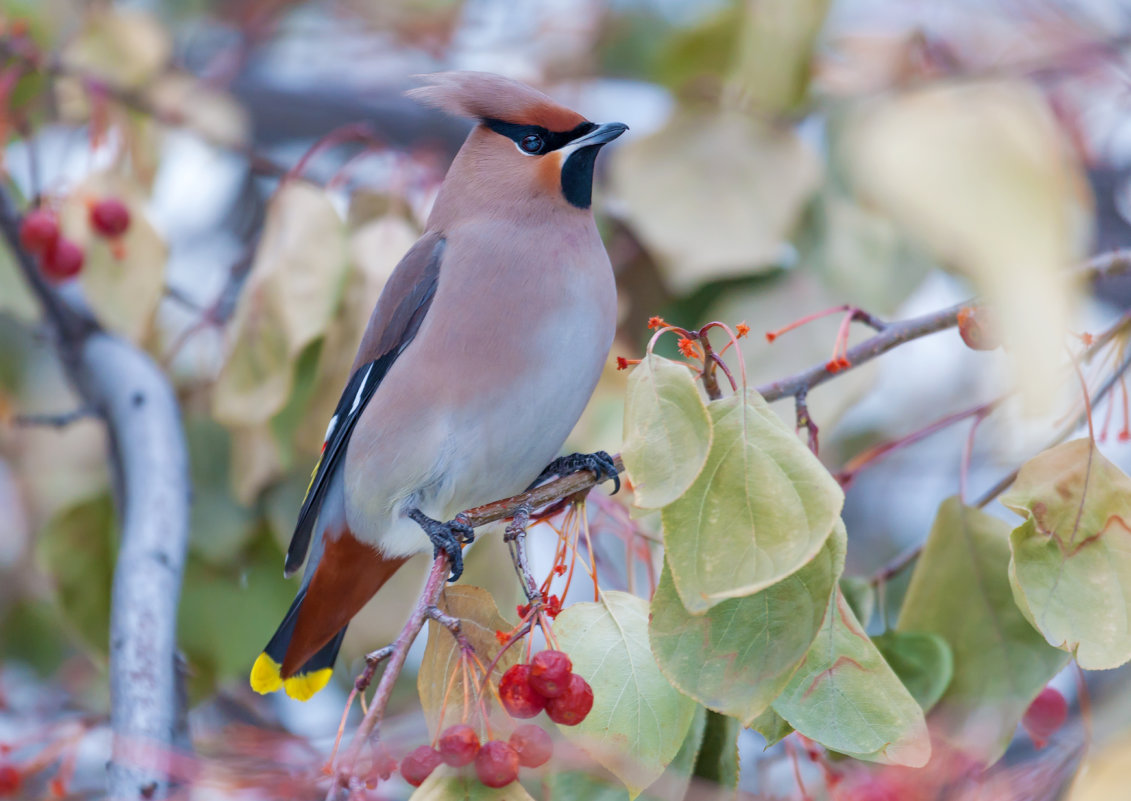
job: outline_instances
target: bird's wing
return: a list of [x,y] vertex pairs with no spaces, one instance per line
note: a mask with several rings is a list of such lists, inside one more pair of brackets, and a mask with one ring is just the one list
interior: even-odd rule
[[353,371],[329,423],[320,458],[314,469],[285,560],[285,575],[290,576],[299,568],[305,559],[322,502],[334,472],[342,462],[350,436],[362,412],[391,366],[417,333],[435,294],[445,242],[439,234],[431,233],[421,238],[398,264],[385,287],[370,319],[356,358]]

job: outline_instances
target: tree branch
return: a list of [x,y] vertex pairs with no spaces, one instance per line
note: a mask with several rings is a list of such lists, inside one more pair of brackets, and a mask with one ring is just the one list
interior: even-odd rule
[[71,381],[87,405],[105,421],[110,438],[117,499],[122,528],[112,590],[110,658],[111,724],[114,737],[109,773],[108,796],[117,799],[153,799],[168,795],[174,750],[188,748],[176,654],[176,618],[188,536],[189,488],[187,455],[178,404],[166,377],[145,353],[117,337],[105,333],[82,308],[66,302],[41,276],[34,259],[19,245],[19,215],[9,192],[0,186],[0,231],[57,333],[57,349]]
[[850,365],[835,371],[830,371],[825,364],[812,367],[800,373],[762,385],[756,389],[768,403],[787,397],[795,397],[800,393],[804,393],[838,375],[909,341],[955,326],[959,309],[970,304],[966,302],[915,318],[884,324],[882,330],[874,336],[849,349],[845,355]]

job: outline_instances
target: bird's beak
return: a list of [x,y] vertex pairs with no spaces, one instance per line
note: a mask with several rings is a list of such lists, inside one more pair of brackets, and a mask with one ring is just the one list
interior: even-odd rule
[[615,139],[628,130],[628,126],[619,122],[612,122],[599,125],[592,131],[570,143],[572,149],[596,145],[603,145]]

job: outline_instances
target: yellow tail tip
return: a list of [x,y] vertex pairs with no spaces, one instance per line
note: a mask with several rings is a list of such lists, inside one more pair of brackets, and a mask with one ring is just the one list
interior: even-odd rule
[[257,658],[251,671],[250,682],[252,689],[259,694],[268,694],[285,686],[280,674],[280,664],[274,660],[265,653],[261,653]]
[[300,673],[284,680],[283,684],[286,694],[292,698],[301,701],[309,700],[312,696],[325,687],[332,675],[332,668],[327,667],[308,673]]

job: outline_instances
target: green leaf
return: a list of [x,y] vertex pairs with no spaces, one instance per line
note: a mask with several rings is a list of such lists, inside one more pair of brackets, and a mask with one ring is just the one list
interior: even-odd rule
[[570,770],[553,773],[547,781],[550,797],[556,799],[583,799],[587,801],[629,801],[628,791],[615,777],[602,771],[603,776],[593,772],[578,770]]
[[699,616],[689,613],[681,603],[671,579],[671,570],[666,561],[653,599],[650,630],[652,651],[661,669],[676,688],[711,709],[736,718],[748,725],[768,708],[787,683],[821,629],[830,596],[844,565],[846,539],[843,525],[839,521],[819,554],[794,574],[752,596],[726,600]]
[[708,406],[715,432],[706,465],[690,489],[661,512],[665,544],[675,586],[686,609],[699,615],[726,599],[750,595],[776,583],[809,562],[823,546],[838,519],[843,502],[842,490],[825,468],[753,391],[744,403],[739,395],[712,402]]
[[279,580],[282,556],[263,525],[257,532],[252,544],[235,564],[219,565],[206,562],[193,553],[187,562],[180,606],[178,612],[178,642],[187,657],[190,695],[195,698],[207,697],[213,693],[218,682],[234,680],[246,688],[247,672],[252,662],[286,612],[297,588],[297,583]]
[[694,776],[730,789],[736,789],[739,777],[739,760],[737,740],[741,728],[739,722],[732,717],[708,711],[701,745],[694,765]]
[[[647,788],[640,797],[640,801],[682,801],[686,797],[693,770],[703,742],[708,712],[699,705],[680,750],[661,776]],[[623,784],[607,771],[597,766],[591,766],[589,771],[573,770],[562,771],[551,775],[549,783],[552,798],[610,801],[629,801],[630,796]]]
[[829,7],[829,0],[765,0],[745,6],[746,14],[740,30],[738,65],[734,73],[735,87],[741,98],[762,115],[773,117],[795,109],[804,102],[813,70],[812,62],[816,43]]
[[954,675],[948,688],[932,712],[932,730],[941,738],[987,765],[1001,757],[1029,703],[1068,660],[1067,655],[1049,646],[1025,619],[1014,602],[1007,575],[1009,561],[1008,524],[950,498],[943,503],[912,575],[898,622],[897,631],[934,633],[944,638],[953,652]]
[[1023,465],[1012,488],[1002,499],[1003,504],[1029,519],[1012,532],[1010,572],[1016,601],[1026,616],[1050,644],[1071,652],[1083,669],[1108,669],[1118,667],[1131,658],[1131,479],[1100,453],[1091,439],[1080,439],[1049,449]]
[[711,421],[696,381],[687,366],[650,353],[632,372],[629,378],[625,401],[623,460],[633,486],[635,506],[644,509],[658,509],[680,497],[692,484],[703,468],[712,439]]
[[240,504],[233,498],[230,486],[229,462],[231,449],[231,438],[223,427],[206,417],[193,417],[185,421],[186,441],[188,445],[193,495],[190,524],[190,547],[195,554],[216,565],[226,565],[236,558],[253,535],[256,517],[251,509]]
[[833,750],[867,761],[921,767],[929,760],[931,746],[922,710],[867,636],[838,590],[830,600],[825,621],[804,662],[773,706],[774,710],[801,733]]
[[750,724],[749,728],[759,733],[765,740],[765,749],[768,749],[779,742],[794,731],[793,727],[787,722],[771,707]]
[[839,580],[839,586],[854,614],[863,627],[867,628],[871,620],[875,607],[875,589],[869,580],[854,576],[842,576]]
[[890,631],[873,638],[873,642],[908,690],[925,712],[929,711],[943,695],[953,676],[954,670],[953,657],[949,645],[941,636],[931,633]]
[[39,534],[37,548],[38,562],[51,578],[57,601],[69,628],[92,653],[104,656],[108,653],[110,605],[117,537],[113,503],[109,495],[100,495],[56,514]]
[[485,786],[474,776],[474,771],[461,770],[441,765],[410,795],[410,801],[535,801],[517,780],[504,788],[493,789]]
[[562,650],[570,654],[575,672],[585,678],[593,687],[594,705],[586,719],[576,727],[562,727],[563,733],[624,782],[632,799],[660,776],[680,750],[695,713],[696,704],[673,688],[657,667],[648,645],[648,603],[624,592],[609,591],[596,603],[577,603],[566,608],[557,619],[554,630]]
[[[480,723],[480,719],[473,706],[469,720],[462,719],[465,698],[473,700],[478,696],[481,674],[474,672],[470,686],[466,686],[460,660],[461,650],[450,632],[436,621],[430,620],[426,647],[417,675],[418,692],[430,735],[434,736],[447,725],[460,722]],[[445,613],[461,620],[461,635],[466,638],[485,667],[492,661],[500,646],[494,633],[499,630],[509,630],[513,626],[501,616],[490,593],[481,587],[459,584],[445,588],[437,605]],[[492,683],[496,685],[504,672],[521,659],[521,648],[516,646],[507,650],[498,661],[491,677]],[[444,709],[445,696],[448,704]]]

